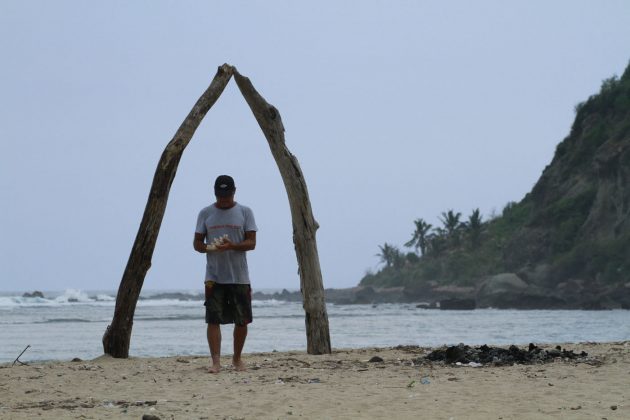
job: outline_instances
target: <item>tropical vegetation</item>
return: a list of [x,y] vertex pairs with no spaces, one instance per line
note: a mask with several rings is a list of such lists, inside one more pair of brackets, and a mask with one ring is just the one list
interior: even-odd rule
[[630,65],[621,77],[613,77],[603,81],[600,92],[575,107],[576,116],[569,135],[557,146],[552,162],[545,169],[533,189],[519,202],[507,203],[500,215],[484,219],[478,207],[465,216],[453,209],[447,209],[437,217],[441,225],[434,226],[421,217],[414,220],[409,241],[404,244],[406,252],[390,242],[379,246],[378,256],[383,264],[379,272],[366,274],[359,284],[385,287],[402,286],[419,288],[438,285],[475,286],[486,276],[506,272],[516,273],[527,282],[543,287],[555,287],[569,280],[592,284],[630,284],[630,162]]

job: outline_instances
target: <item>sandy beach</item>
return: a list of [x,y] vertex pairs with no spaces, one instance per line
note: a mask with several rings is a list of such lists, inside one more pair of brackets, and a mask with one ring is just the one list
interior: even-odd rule
[[[578,361],[558,359],[545,364],[478,367],[447,365],[442,362],[428,362],[424,358],[432,349],[406,346],[335,351],[330,355],[314,356],[299,352],[282,352],[247,354],[248,372],[236,372],[230,365],[229,355],[224,358],[224,370],[217,375],[207,373],[208,357],[182,357],[114,359],[104,356],[88,361],[32,363],[25,365],[0,364],[0,419],[60,418],[95,419],[118,418],[141,418],[147,414],[162,419],[248,419],[261,418],[280,419],[305,418],[340,419],[373,418],[407,419],[416,418],[439,419],[521,419],[549,418],[628,419],[630,413],[630,342],[561,344],[564,349],[587,352],[589,356]],[[369,362],[375,355],[383,361]]]

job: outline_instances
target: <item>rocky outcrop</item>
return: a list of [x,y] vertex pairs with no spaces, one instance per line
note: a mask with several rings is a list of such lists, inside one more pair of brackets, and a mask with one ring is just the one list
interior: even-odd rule
[[521,293],[528,288],[528,284],[522,280],[519,276],[513,273],[503,273],[488,277],[481,285],[477,293],[477,298],[481,299],[485,297],[490,297],[493,295],[505,293]]
[[478,308],[515,309],[576,309],[595,310],[630,309],[630,282],[623,285],[614,286],[599,284],[595,284],[581,280],[571,280],[560,283],[555,288],[548,288],[526,282],[515,273],[505,273],[488,277],[480,286],[475,297]]
[[439,302],[443,300],[454,299],[475,299],[475,288],[466,286],[442,285],[435,281],[419,284],[412,284],[404,287],[403,292],[403,302]]
[[[378,288],[358,286],[358,287],[338,289],[329,288],[325,290],[325,296],[326,302],[336,304],[371,304],[408,302],[403,294],[404,290],[402,287],[396,288]],[[270,293],[256,292],[251,295],[254,300],[268,300],[273,299],[282,301],[297,302],[302,302],[302,294],[298,291],[289,291],[284,289],[280,292]]]
[[44,294],[40,291],[36,291],[38,290],[31,292],[33,293],[25,292],[22,296],[22,297],[27,298],[44,298]]
[[439,309],[444,310],[471,310],[476,308],[476,303],[475,299],[469,299],[449,298],[451,299],[446,299],[439,301]]
[[302,295],[300,291],[289,291],[286,289],[284,289],[280,292],[270,293],[266,293],[258,291],[252,292],[252,300],[276,300],[294,302],[302,302]]
[[491,276],[481,283],[477,292],[476,298],[477,306],[481,308],[485,308],[489,307],[503,309],[541,309],[565,307],[567,302],[550,291],[534,285],[528,284],[517,275],[513,273],[504,273]]

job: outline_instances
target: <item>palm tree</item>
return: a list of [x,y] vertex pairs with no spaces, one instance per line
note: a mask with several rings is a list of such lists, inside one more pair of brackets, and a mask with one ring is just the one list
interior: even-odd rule
[[440,219],[444,226],[446,230],[446,235],[453,245],[459,245],[459,232],[463,226],[460,221],[461,215],[460,211],[456,213],[452,210],[448,210],[447,212],[442,212]]
[[432,227],[432,225],[425,222],[422,218],[414,220],[415,228],[412,239],[404,244],[407,247],[413,247],[417,250],[420,249],[421,255],[425,255],[427,249],[428,241],[427,237],[428,233]]
[[427,237],[427,255],[438,256],[446,249],[446,240],[447,238],[445,230],[437,226]]
[[471,246],[475,247],[479,245],[483,224],[482,219],[479,208],[473,210],[471,215],[469,216],[468,220],[465,224],[465,228],[467,232],[471,242]]
[[394,265],[397,261],[397,257],[399,257],[400,251],[394,246],[387,244],[389,243],[384,243],[383,245],[379,245],[380,252],[376,256],[380,257],[381,262],[385,263],[386,267],[390,267]]
[[406,265],[407,261],[404,254],[397,248],[395,246],[393,249],[393,260],[392,264],[395,269],[399,269],[403,268]]

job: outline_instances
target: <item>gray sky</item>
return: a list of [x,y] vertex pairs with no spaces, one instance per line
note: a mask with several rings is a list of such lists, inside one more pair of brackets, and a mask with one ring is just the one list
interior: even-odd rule
[[[414,219],[421,217],[436,225],[439,213],[450,208],[467,215],[478,206],[486,217],[527,194],[553,156],[555,146],[568,134],[576,104],[597,92],[603,79],[622,73],[630,58],[630,1],[350,1],[110,2],[5,0],[0,3],[0,199],[2,203],[0,263],[0,290],[117,289],[137,231],[159,155],[222,63],[234,64],[282,114],[288,147],[299,159],[309,187],[315,216],[319,223],[318,242],[325,287],[355,286],[368,269],[376,270],[378,245],[387,242],[401,246],[411,235]],[[231,173],[237,181],[237,200],[253,208],[259,228],[257,249],[248,255],[254,288],[299,288],[288,203],[281,179],[262,133],[232,81],[186,149],[175,179],[145,289],[201,289],[205,259],[191,249],[197,211],[213,201],[212,182],[218,173]]]

